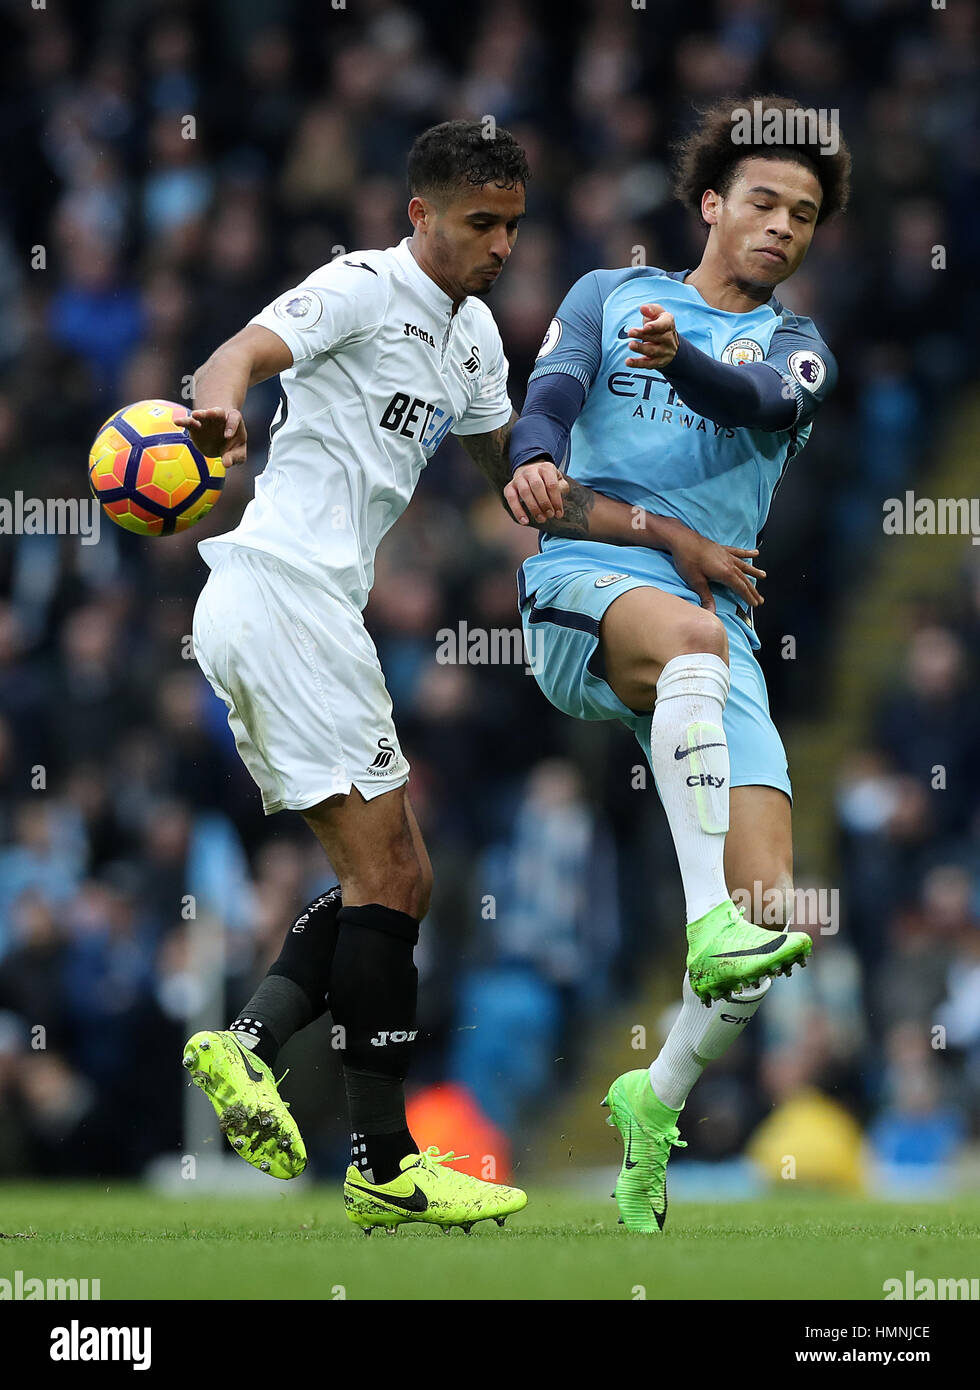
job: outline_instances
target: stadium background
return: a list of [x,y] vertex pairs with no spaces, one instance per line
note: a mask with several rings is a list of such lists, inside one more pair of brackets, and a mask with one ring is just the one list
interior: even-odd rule
[[[526,144],[534,175],[517,250],[490,302],[508,350],[516,405],[544,328],[571,281],[594,266],[695,264],[701,235],[669,197],[666,146],[716,94],[773,90],[837,110],[855,159],[855,197],[846,218],[820,228],[807,263],[781,298],[815,320],[840,361],[840,384],[781,488],[764,541],[763,663],[796,784],[798,883],[838,905],[808,974],[780,984],[741,1043],[706,1075],[690,1104],[674,1190],[747,1191],[794,1153],[804,1178],[934,1192],[963,1180],[980,1121],[980,713],[975,696],[980,610],[980,551],[962,537],[883,536],[884,498],[971,494],[980,433],[973,405],[980,242],[975,5],[904,0],[742,0],[493,5],[480,13],[452,3],[127,3],[0,7],[6,161],[0,222],[0,463],[3,496],[81,497],[90,436],[115,407],[145,397],[179,398],[182,380],[262,305],[341,249],[391,245],[408,232],[403,162],[413,135],[437,119],[491,114]],[[234,523],[262,464],[275,382],[249,394],[250,464],[232,475],[212,519],[185,537],[140,542],[104,523],[98,546],[59,536],[0,536],[0,1175],[138,1175],[155,1156],[183,1154],[181,1040],[209,1001],[200,961],[222,939],[227,1018],[267,967],[293,914],[330,877],[298,816],[266,819],[185,639],[205,572],[195,542]],[[656,1052],[682,973],[681,903],[672,849],[652,786],[636,787],[639,750],[624,730],[576,724],[551,710],[521,666],[439,664],[438,630],[516,628],[514,572],[529,540],[502,514],[454,441],[428,467],[416,499],[383,546],[368,618],[387,676],[437,883],[423,934],[419,1086],[453,1081],[477,1102],[500,1154],[578,1181],[618,1159],[593,1106],[610,1076]],[[338,1174],[346,1140],[338,1067],[327,1020],[289,1046],[287,1090],[321,1178]]]

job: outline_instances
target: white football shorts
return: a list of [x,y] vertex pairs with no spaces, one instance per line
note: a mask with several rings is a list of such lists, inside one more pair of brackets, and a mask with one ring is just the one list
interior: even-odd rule
[[261,792],[265,813],[308,809],[354,785],[367,800],[407,783],[410,767],[400,749],[392,718],[392,705],[374,645],[356,606],[263,552],[228,545],[217,560],[196,605],[193,622],[194,655],[210,684],[226,705],[238,752]]

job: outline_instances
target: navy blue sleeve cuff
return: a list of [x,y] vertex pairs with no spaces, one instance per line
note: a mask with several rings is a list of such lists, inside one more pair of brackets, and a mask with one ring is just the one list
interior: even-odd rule
[[559,371],[529,381],[525,403],[520,418],[515,422],[510,438],[509,454],[512,472],[522,465],[542,455],[548,455],[560,468],[566,456],[570,431],[584,403],[586,392],[584,384],[575,377]]
[[659,369],[688,407],[717,424],[729,427],[747,427],[772,431],[790,429],[797,420],[798,402],[784,392],[784,381],[778,370],[764,362],[737,365],[720,362],[695,347],[683,337],[679,337],[678,351],[669,366]]

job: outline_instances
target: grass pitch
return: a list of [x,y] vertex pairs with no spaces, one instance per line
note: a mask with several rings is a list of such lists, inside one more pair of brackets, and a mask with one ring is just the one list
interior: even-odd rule
[[939,1203],[900,1204],[799,1193],[733,1204],[675,1204],[664,1237],[632,1237],[616,1224],[615,1204],[531,1186],[529,1207],[500,1230],[491,1222],[445,1236],[433,1228],[403,1226],[396,1237],[377,1232],[368,1240],[343,1216],[339,1188],[323,1186],[265,1199],[203,1195],[167,1198],[131,1185],[0,1185],[0,1277],[99,1278],[102,1299],[493,1299],[514,1300],[749,1299],[881,1299],[883,1281],[913,1268],[917,1277],[967,1278],[980,1276],[980,1198],[971,1196]]

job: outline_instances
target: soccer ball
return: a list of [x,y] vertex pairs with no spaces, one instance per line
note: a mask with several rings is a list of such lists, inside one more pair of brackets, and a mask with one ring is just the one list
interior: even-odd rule
[[147,400],[130,405],[110,417],[99,430],[89,456],[88,480],[93,494],[113,522],[131,532],[146,536],[168,535],[188,529],[211,511],[224,484],[225,468],[220,458],[206,458],[192,441],[186,429],[175,426],[173,416],[186,414],[186,407],[164,400]]

